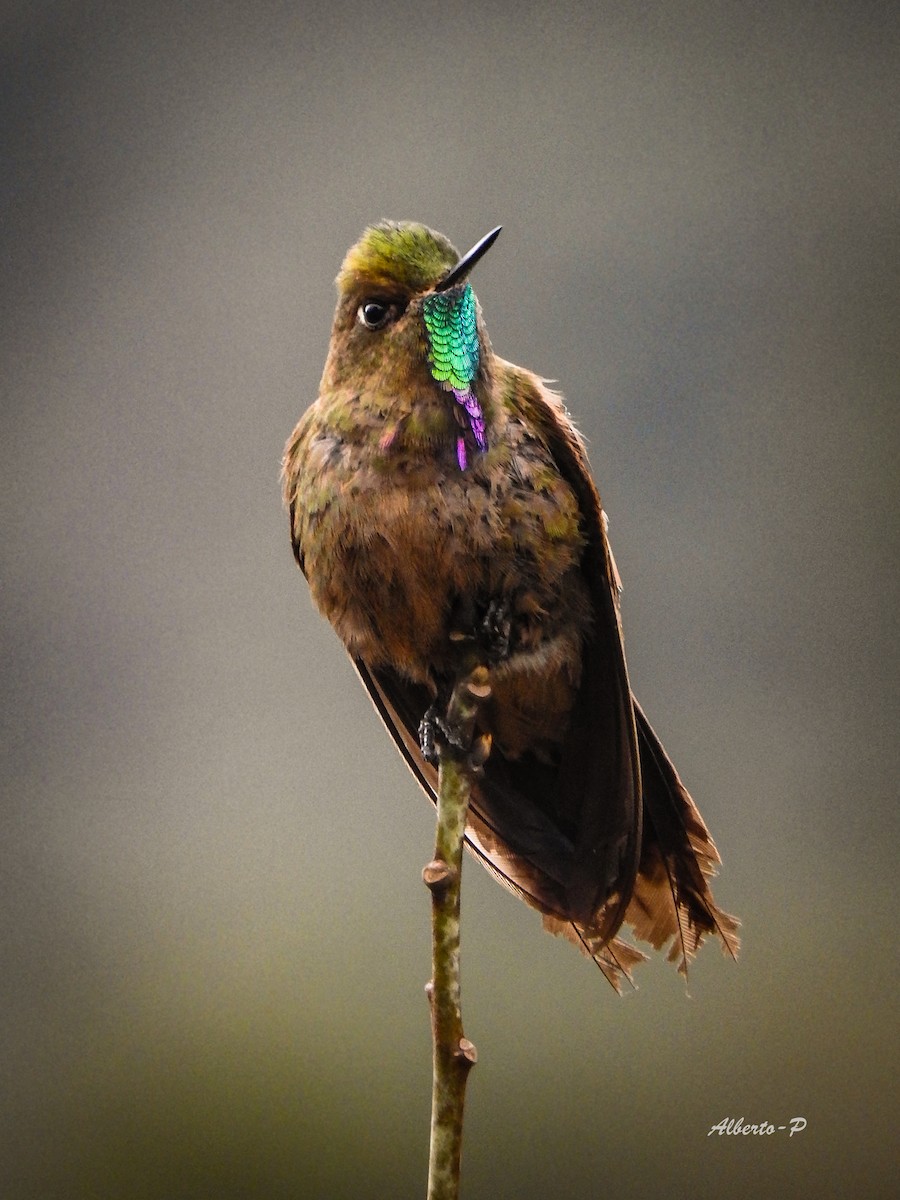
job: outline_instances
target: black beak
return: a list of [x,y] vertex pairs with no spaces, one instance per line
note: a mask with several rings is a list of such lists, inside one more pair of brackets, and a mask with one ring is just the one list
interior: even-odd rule
[[465,254],[461,258],[435,286],[433,290],[437,292],[442,292],[451,288],[466,276],[493,244],[501,232],[502,226],[497,226],[480,240]]

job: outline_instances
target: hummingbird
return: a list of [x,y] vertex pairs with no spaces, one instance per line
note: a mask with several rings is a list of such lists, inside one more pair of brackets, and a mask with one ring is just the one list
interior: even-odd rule
[[716,907],[708,882],[721,860],[706,825],[630,688],[623,646],[620,581],[585,446],[561,398],[540,377],[495,355],[468,276],[501,232],[496,227],[461,257],[447,238],[419,223],[383,221],[368,228],[346,254],[336,281],[338,300],[319,394],[288,438],[282,466],[293,550],[317,608],[333,625],[393,739],[426,794],[437,797],[434,734],[441,735],[440,713],[467,649],[477,646],[489,667],[490,695],[478,711],[478,734],[490,752],[475,774],[466,830],[467,847],[500,882],[541,914],[545,928],[568,939],[591,957],[618,992],[645,955],[619,934],[625,925],[685,973],[704,937],[715,934],[726,952],[736,957],[738,920]]

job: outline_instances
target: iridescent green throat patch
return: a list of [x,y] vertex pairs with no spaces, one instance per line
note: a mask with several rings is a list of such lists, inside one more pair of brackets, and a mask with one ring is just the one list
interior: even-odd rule
[[[465,410],[471,435],[478,450],[484,452],[487,448],[484,416],[471,385],[478,371],[480,354],[477,327],[475,298],[470,285],[466,283],[460,287],[428,295],[423,302],[423,312],[428,338],[429,349],[428,356],[433,378],[453,393],[457,403]],[[461,471],[467,468],[467,450],[465,436],[457,438],[457,458]]]

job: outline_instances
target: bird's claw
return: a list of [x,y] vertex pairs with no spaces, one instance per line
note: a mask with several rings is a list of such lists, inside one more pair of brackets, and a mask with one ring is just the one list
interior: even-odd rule
[[458,680],[451,693],[445,709],[440,708],[438,700],[431,704],[420,721],[418,733],[421,752],[426,761],[433,765],[439,765],[440,747],[445,747],[466,760],[471,770],[479,774],[491,752],[492,740],[490,732],[476,732],[476,723],[479,710],[491,696],[492,689],[488,667],[483,665],[474,667],[467,677]]
[[475,648],[480,659],[488,665],[496,665],[508,658],[510,649],[511,621],[508,604],[505,600],[492,599],[479,615],[468,605],[456,612],[454,622],[448,633],[449,641],[459,644],[466,643]]
[[422,717],[418,729],[418,735],[421,752],[425,761],[432,765],[437,765],[438,761],[437,741],[436,736],[437,713],[435,705],[431,705]]
[[420,748],[425,760],[432,765],[437,765],[439,760],[438,748],[440,744],[448,745],[459,752],[466,753],[470,748],[461,729],[441,715],[436,704],[432,704],[423,716],[420,722],[418,732]]
[[477,640],[484,651],[486,659],[490,664],[495,665],[507,659],[509,655],[511,627],[511,620],[507,603],[503,600],[491,600],[477,630]]

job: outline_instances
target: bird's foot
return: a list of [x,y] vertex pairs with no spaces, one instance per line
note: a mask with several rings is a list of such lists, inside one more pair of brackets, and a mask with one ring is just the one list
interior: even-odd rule
[[504,600],[492,599],[480,613],[471,605],[458,606],[449,634],[450,641],[461,645],[466,644],[466,651],[474,649],[476,658],[488,665],[496,665],[508,658],[510,649],[511,619],[508,603]]
[[483,617],[476,631],[476,639],[483,652],[488,663],[495,665],[506,660],[509,656],[511,627],[511,620],[508,604],[503,600],[492,600],[488,605]]
[[437,703],[430,706],[420,721],[418,732],[420,748],[426,760],[435,766],[438,762],[440,745],[445,745],[461,753],[467,752],[471,746],[471,730],[467,741],[467,731],[462,722],[454,721],[449,712],[443,716]]
[[473,770],[479,771],[490,754],[491,738],[489,733],[476,734],[476,718],[481,707],[492,694],[488,668],[480,664],[456,684],[446,703],[442,705],[440,696],[428,709],[421,720],[418,731],[420,748],[426,761],[436,766],[439,762],[441,748],[447,748],[453,753],[466,759]]
[[438,746],[444,737],[443,723],[437,700],[427,709],[420,722],[418,729],[418,734],[420,749],[425,760],[432,765],[437,765],[439,760]]

